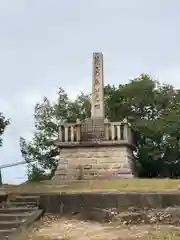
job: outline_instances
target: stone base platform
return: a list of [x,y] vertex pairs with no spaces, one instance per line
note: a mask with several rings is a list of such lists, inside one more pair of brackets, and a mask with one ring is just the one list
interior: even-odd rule
[[100,145],[99,146],[95,146],[80,146],[61,148],[60,151],[60,156],[58,166],[53,179],[56,180],[76,180],[105,179],[128,178],[133,178],[133,168],[132,164],[133,160],[132,149],[125,145],[104,146]]

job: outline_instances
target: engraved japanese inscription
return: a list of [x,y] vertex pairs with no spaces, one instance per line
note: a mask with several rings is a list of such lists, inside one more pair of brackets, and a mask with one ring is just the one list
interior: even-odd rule
[[98,109],[100,108],[100,78],[99,80],[100,72],[100,54],[96,53],[94,53],[94,63],[95,67],[94,76],[95,79],[94,80],[94,106],[97,110]]
[[92,110],[91,108],[92,117],[99,118],[99,117],[102,118],[104,117],[104,89],[103,70],[103,57],[102,53],[93,53],[93,70],[92,89],[92,103],[91,101]]

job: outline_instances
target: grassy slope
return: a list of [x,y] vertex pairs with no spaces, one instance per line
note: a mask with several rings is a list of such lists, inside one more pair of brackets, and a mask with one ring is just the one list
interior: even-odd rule
[[27,184],[19,185],[4,185],[0,190],[11,193],[36,193],[43,194],[47,193],[51,194],[64,193],[69,193],[92,192],[176,192],[180,190],[180,180],[158,179],[131,179],[127,180],[102,180],[80,181],[61,181],[57,182],[49,181],[38,183]]

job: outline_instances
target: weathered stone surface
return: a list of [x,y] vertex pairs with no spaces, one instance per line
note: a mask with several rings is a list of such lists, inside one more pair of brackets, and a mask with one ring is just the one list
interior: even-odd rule
[[40,196],[40,207],[45,210],[46,213],[60,214],[60,206],[63,202],[63,213],[81,212],[83,208],[85,210],[94,208],[98,208],[105,209],[114,208],[121,212],[121,211],[130,210],[130,208],[140,209],[144,210],[145,209],[157,209],[170,207],[176,206],[180,206],[180,194],[178,193],[130,193],[88,193],[53,195],[46,195],[44,194]]
[[[118,147],[97,147],[87,148],[83,147],[66,149],[62,149],[60,153],[60,159],[58,167],[55,175],[55,179],[61,179],[61,175],[67,174],[68,178],[75,179],[79,179],[80,176],[80,167],[84,170],[81,173],[82,175],[80,179],[90,179],[99,178],[110,177],[114,176],[114,178],[126,176],[127,178],[132,176],[132,168],[131,164],[132,160],[131,158],[132,154],[128,148],[124,146]],[[66,164],[63,162],[66,161]]]
[[89,118],[84,121],[84,123],[81,128],[82,135],[81,137],[82,141],[94,141],[104,139],[105,134],[104,131],[105,130],[104,125],[104,118]]
[[91,106],[91,117],[94,118],[104,118],[104,85],[103,66],[103,54],[101,53],[93,53],[93,66],[92,83],[92,87]]

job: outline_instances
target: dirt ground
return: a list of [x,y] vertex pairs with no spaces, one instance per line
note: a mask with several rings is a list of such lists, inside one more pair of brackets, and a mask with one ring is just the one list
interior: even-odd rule
[[138,240],[154,240],[158,239],[175,240],[180,240],[180,228],[175,226],[167,225],[147,225],[149,224],[133,225],[129,226],[121,224],[113,223],[101,223],[64,218],[46,217],[40,221],[37,226],[35,226],[26,234],[19,236],[18,240],[28,239],[37,240]]

